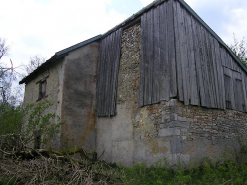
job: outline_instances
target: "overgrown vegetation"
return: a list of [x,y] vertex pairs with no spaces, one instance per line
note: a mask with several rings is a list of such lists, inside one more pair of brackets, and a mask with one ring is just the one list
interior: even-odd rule
[[59,134],[59,129],[62,123],[59,119],[54,113],[46,112],[47,109],[53,105],[49,100],[44,100],[36,104],[30,104],[25,107],[21,106],[16,107],[12,106],[7,102],[1,105],[0,106],[0,135],[6,136],[10,135],[21,138],[21,144],[24,146],[28,145],[34,141],[37,134],[41,135],[40,140],[40,145],[43,143],[47,143],[48,139],[53,138],[58,132]]
[[214,165],[209,159],[204,159],[199,167],[195,168],[187,169],[181,167],[176,171],[168,168],[164,168],[160,166],[158,166],[151,168],[146,168],[146,166],[142,164],[140,165],[136,165],[131,168],[125,168],[125,176],[120,179],[124,179],[124,184],[135,184],[156,185],[158,184],[171,185],[194,184],[192,185],[208,184],[212,185],[227,184],[238,184],[240,185],[247,184],[247,163],[234,163],[230,161],[226,161],[223,163],[219,161]]
[[35,134],[43,135],[42,136],[40,142],[43,143],[47,143],[49,139],[56,135],[55,134],[59,133],[59,127],[64,123],[60,122],[60,118],[54,113],[46,112],[47,109],[53,105],[50,101],[46,100],[44,100],[36,104],[31,104],[27,106],[26,106],[24,111],[28,118],[25,126],[23,126],[21,134],[22,134],[23,141],[26,146],[29,143],[34,141]]
[[20,134],[21,129],[23,124],[23,119],[25,115],[25,111],[23,110],[22,106],[19,106],[15,107],[10,104],[7,102],[6,102],[0,105],[0,135],[15,134]]
[[217,185],[221,184],[230,185],[234,184],[239,185],[247,184],[247,163],[235,163],[227,160],[223,163],[219,161],[214,165],[209,159],[204,159],[199,167],[189,169],[181,168],[176,170],[158,165],[154,167],[147,168],[144,164],[138,164],[131,167],[118,167],[112,164],[108,164],[103,161],[96,161],[88,159],[84,155],[76,156],[76,154],[69,155],[64,154],[59,156],[58,154],[54,155],[50,150],[51,155],[49,157],[38,154],[35,158],[27,160],[21,160],[17,156],[9,158],[3,155],[1,156],[0,177],[0,184],[80,184],[91,185],[96,184],[103,185],[108,184],[145,185],[182,185],[186,184],[191,185],[198,185],[203,184]]
[[[104,162],[91,160],[85,156],[85,151],[76,149],[68,151],[55,151],[51,150],[30,150],[31,155],[25,156],[24,159],[22,154],[16,152],[11,154],[6,152],[1,154],[0,179],[0,184],[52,184],[50,185],[59,184],[117,184],[123,184],[119,177],[120,171]],[[78,155],[78,150],[80,155]]]
[[247,43],[246,43],[244,38],[240,41],[236,38],[234,34],[233,35],[234,43],[230,45],[231,50],[235,53],[236,57],[237,55],[238,57],[246,67],[247,65]]

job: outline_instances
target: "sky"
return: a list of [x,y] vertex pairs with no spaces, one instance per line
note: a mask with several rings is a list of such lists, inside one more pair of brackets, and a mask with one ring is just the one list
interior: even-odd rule
[[[100,34],[103,34],[129,17],[153,1],[153,0],[0,0],[0,37],[6,39],[6,43],[10,46],[10,53],[8,57],[3,58],[1,62],[9,63],[10,58],[16,66],[23,64],[27,64],[32,56],[39,55],[48,59],[61,50]],[[185,0],[191,7],[222,39],[226,44],[230,45],[233,41],[233,32],[237,39],[242,40],[244,36],[247,40],[247,0]]]

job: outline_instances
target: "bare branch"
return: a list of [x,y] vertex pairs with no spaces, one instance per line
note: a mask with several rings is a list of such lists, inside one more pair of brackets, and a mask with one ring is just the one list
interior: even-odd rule
[[5,42],[7,41],[5,39],[1,39],[0,37],[0,60],[3,56],[7,56],[9,53],[9,48],[10,50],[9,46],[7,46]]
[[25,69],[28,75],[29,74],[31,73],[45,62],[45,58],[39,55],[34,55],[36,56],[30,57],[30,61],[28,65],[25,66]]

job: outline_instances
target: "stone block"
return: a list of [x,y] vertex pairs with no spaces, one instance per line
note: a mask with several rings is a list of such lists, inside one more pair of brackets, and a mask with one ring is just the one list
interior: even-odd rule
[[182,136],[182,140],[186,140],[187,138],[187,136]]
[[172,121],[176,121],[178,117],[177,114],[174,113],[170,115],[170,120]]
[[219,132],[216,130],[212,130],[211,133],[217,134]]
[[164,115],[163,117],[162,115],[161,121],[162,123],[166,123],[170,121],[170,116],[168,115]]
[[186,122],[187,120],[187,118],[178,116],[177,119],[179,121]]
[[170,165],[177,165],[175,166],[181,165],[185,167],[188,166],[189,163],[191,158],[190,155],[186,154],[169,154],[166,156],[168,160]]
[[188,129],[186,128],[181,128],[181,130],[180,131],[184,133],[187,133]]
[[170,139],[170,152],[173,154],[178,154],[182,153],[183,149],[182,151],[182,144],[181,142],[182,140],[180,136],[172,136]]
[[164,129],[160,129],[158,135],[160,137],[175,136],[179,136],[180,134],[180,129],[178,128],[162,128]]
[[170,100],[169,101],[169,106],[176,106],[177,99],[176,101],[176,99],[172,99]]

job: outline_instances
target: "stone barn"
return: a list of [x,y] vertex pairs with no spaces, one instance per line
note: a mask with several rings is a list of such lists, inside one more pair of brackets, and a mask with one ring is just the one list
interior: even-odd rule
[[61,135],[53,142],[52,147],[63,149],[73,147],[84,147],[88,152],[96,151],[101,158],[108,162],[122,163],[129,166],[134,164],[143,162],[150,166],[160,160],[166,159],[171,165],[180,162],[186,165],[200,160],[204,157],[217,158],[231,150],[234,151],[239,149],[239,138],[246,138],[247,128],[246,118],[247,104],[247,69],[228,47],[210,27],[182,0],[157,0],[152,3],[106,33],[90,39],[58,52],[27,77],[20,82],[26,84],[24,104],[38,102],[47,99],[53,102],[53,106],[49,110],[57,113],[65,123],[61,127]]

